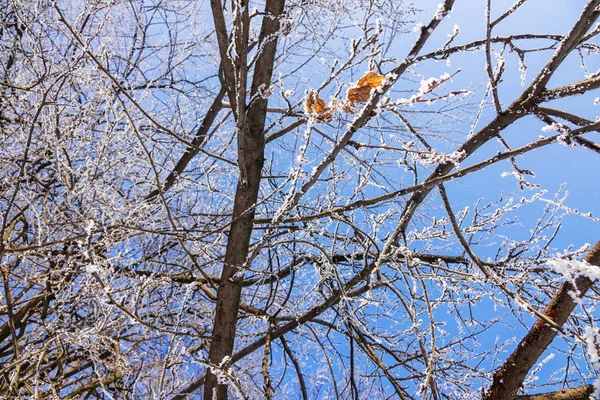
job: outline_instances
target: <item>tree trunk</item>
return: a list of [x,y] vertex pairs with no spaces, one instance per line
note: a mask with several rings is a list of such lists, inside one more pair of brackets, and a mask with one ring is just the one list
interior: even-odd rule
[[[257,51],[261,52],[256,61],[250,94],[251,102],[246,110],[245,103],[246,87],[232,87],[241,83],[245,86],[247,69],[245,56],[232,63],[223,62],[229,98],[233,108],[238,130],[238,162],[240,174],[236,189],[231,226],[229,231],[224,263],[217,295],[217,301],[209,355],[210,368],[207,372],[205,384],[204,399],[227,400],[227,378],[219,380],[218,375],[226,372],[229,365],[228,358],[232,356],[244,272],[253,226],[253,222],[264,160],[264,128],[267,110],[268,98],[258,93],[270,86],[280,25],[278,17],[282,14],[285,0],[268,0],[265,7],[265,14],[271,17],[263,18]],[[225,26],[220,2],[213,1],[213,14],[218,35],[221,57],[228,57],[228,44],[222,39],[228,35],[222,32]],[[238,32],[243,32],[242,38],[245,42],[241,44],[239,35],[233,35],[237,48],[248,48],[248,26],[243,26]],[[247,13],[247,5],[242,5]],[[237,80],[229,79],[236,75]]]

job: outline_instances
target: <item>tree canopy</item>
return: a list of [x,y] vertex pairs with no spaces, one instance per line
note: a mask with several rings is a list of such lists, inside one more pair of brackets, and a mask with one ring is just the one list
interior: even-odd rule
[[0,11],[0,279],[0,398],[195,399],[587,399],[600,397],[600,340],[597,280],[600,276],[599,186],[592,171],[600,153],[598,116],[600,0],[551,2],[522,0],[415,2],[391,0],[320,2],[313,0],[100,0],[96,1],[2,0]]

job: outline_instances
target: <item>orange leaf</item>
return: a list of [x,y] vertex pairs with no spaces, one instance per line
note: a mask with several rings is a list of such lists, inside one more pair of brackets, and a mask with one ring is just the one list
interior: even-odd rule
[[319,114],[323,112],[327,107],[326,102],[318,96],[317,92],[313,90],[310,93],[305,105],[305,109],[308,114],[315,113]]
[[371,87],[367,86],[360,86],[362,87],[349,88],[347,93],[347,97],[351,102],[358,103],[366,102],[370,98]]
[[365,102],[369,99],[371,90],[380,86],[382,86],[385,80],[385,76],[384,76],[372,71],[370,71],[363,76],[357,83],[353,88],[348,89],[347,96],[348,100],[354,103],[360,103]]
[[308,96],[305,103],[305,112],[308,114],[312,113],[315,101],[316,93],[313,91],[311,91]]
[[385,80],[385,76],[384,76],[372,71],[370,71],[365,74],[358,82],[356,86],[360,87],[367,86],[371,88],[376,88],[383,85],[383,83]]
[[321,99],[316,91],[312,90],[309,94],[305,104],[305,110],[307,114],[317,113],[320,120],[329,121],[333,119],[332,109],[329,107],[327,107],[325,100]]
[[324,112],[327,107],[326,103],[323,99],[319,98],[317,98],[316,102],[314,105],[314,111],[318,114],[322,114],[320,113]]

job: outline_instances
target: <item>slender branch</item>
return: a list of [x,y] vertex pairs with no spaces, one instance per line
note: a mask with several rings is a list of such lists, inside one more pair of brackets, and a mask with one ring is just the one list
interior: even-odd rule
[[298,378],[303,400],[308,400],[308,397],[306,385],[301,369],[300,365],[288,345],[284,335],[279,338],[279,339],[283,347],[286,354],[292,362]]

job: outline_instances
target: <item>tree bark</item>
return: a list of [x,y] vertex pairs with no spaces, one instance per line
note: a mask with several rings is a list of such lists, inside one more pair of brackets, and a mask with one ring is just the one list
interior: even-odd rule
[[552,392],[529,395],[518,396],[516,400],[590,400],[594,389],[593,385],[586,385]]

